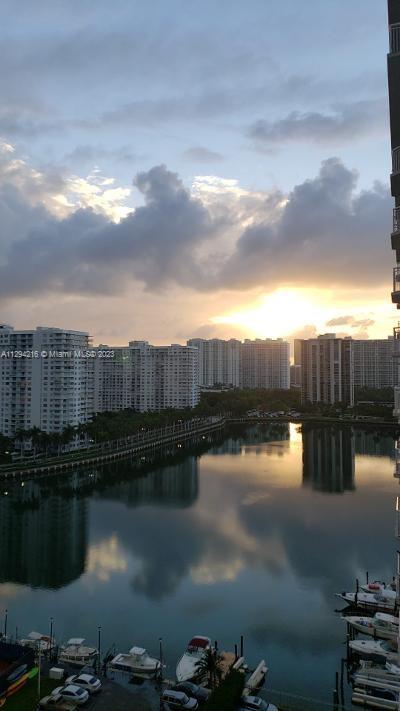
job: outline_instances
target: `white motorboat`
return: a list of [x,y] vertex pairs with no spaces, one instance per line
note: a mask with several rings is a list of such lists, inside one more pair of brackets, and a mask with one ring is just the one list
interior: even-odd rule
[[397,643],[393,640],[378,641],[372,640],[353,640],[349,642],[349,646],[352,651],[365,658],[393,661],[397,658]]
[[29,633],[28,638],[21,639],[17,642],[23,646],[26,646],[44,654],[50,651],[55,646],[54,639],[52,643],[50,636],[33,631]]
[[82,667],[87,665],[92,666],[95,664],[98,656],[98,651],[96,648],[90,647],[84,645],[85,639],[83,638],[71,638],[65,645],[60,646],[59,656],[58,658],[59,662],[64,662],[74,666]]
[[138,676],[152,676],[157,674],[161,668],[160,660],[150,657],[145,649],[140,647],[132,647],[127,654],[125,653],[118,653],[107,665],[108,670],[118,672],[123,672]]
[[176,677],[179,682],[187,681],[199,677],[201,673],[199,669],[199,664],[211,647],[211,642],[210,638],[199,635],[195,635],[190,641],[184,653],[178,662],[176,669]]
[[362,591],[372,593],[381,592],[386,590],[390,590],[395,591],[396,587],[395,580],[390,583],[383,583],[385,582],[374,580],[376,581],[369,582],[362,585],[360,587]]
[[352,605],[358,608],[368,610],[390,612],[396,609],[396,592],[387,589],[378,593],[373,593],[357,592],[359,593],[348,592],[336,593],[335,596],[345,601],[348,605]]
[[356,630],[364,634],[372,636],[381,639],[396,639],[399,633],[399,618],[386,613],[376,613],[374,617],[356,616],[343,616],[343,619],[352,627]]

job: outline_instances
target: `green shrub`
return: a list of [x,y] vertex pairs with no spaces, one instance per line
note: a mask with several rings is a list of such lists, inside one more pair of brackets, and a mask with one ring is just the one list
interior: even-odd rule
[[240,702],[244,686],[244,674],[235,670],[231,670],[223,681],[212,693],[205,707],[205,711],[234,711],[238,706]]

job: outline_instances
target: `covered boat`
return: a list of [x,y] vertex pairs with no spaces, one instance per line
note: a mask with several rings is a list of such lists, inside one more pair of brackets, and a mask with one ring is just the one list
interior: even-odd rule
[[60,647],[60,651],[58,661],[70,664],[71,665],[80,667],[88,665],[93,667],[98,657],[98,651],[95,647],[84,646],[85,638],[71,638],[66,644]]
[[199,664],[211,647],[211,642],[210,638],[196,634],[190,641],[184,653],[178,662],[176,670],[176,676],[178,681],[181,682],[197,678],[201,675],[201,671],[199,669]]
[[396,592],[391,590],[385,589],[385,590],[375,594],[362,592],[357,593],[349,592],[335,593],[336,597],[340,598],[349,605],[362,609],[373,611],[393,612],[396,608]]
[[376,613],[374,617],[356,616],[344,616],[343,619],[352,627],[359,632],[371,636],[381,639],[396,639],[399,633],[399,618],[386,613]]
[[386,583],[381,581],[376,580],[371,582],[368,582],[360,586],[363,591],[371,593],[381,592],[386,590],[390,590],[395,591],[396,589],[396,584],[394,580],[390,583]]
[[353,640],[349,642],[349,646],[353,652],[354,652],[365,658],[374,659],[385,661],[395,661],[397,658],[397,643],[392,640],[379,641],[369,640]]
[[152,676],[157,674],[161,668],[161,664],[158,659],[150,657],[144,648],[135,646],[130,649],[128,654],[122,653],[118,654],[108,663],[107,667],[109,671],[119,672],[123,672],[138,676]]

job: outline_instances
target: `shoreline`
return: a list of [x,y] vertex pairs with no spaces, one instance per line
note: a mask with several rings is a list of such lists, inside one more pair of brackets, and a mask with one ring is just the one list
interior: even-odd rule
[[26,461],[26,466],[20,463],[0,465],[0,480],[17,479],[23,476],[38,476],[70,470],[79,467],[114,461],[171,443],[188,440],[197,435],[205,434],[222,429],[230,425],[289,423],[302,425],[311,424],[316,426],[337,425],[344,427],[357,427],[386,429],[393,432],[400,431],[400,425],[395,422],[373,419],[350,419],[306,415],[294,418],[288,416],[266,417],[215,417],[209,418],[205,421],[193,424],[189,421],[179,426],[168,426],[160,430],[151,431],[149,438],[137,436],[126,437],[120,445],[114,440],[104,442],[92,449],[81,449],[66,455],[36,460],[34,464],[30,461]]

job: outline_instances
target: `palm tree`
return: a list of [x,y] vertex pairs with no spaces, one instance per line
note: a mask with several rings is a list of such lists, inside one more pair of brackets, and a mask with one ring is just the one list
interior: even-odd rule
[[205,676],[207,677],[210,688],[214,689],[221,678],[222,673],[221,666],[221,655],[213,648],[209,648],[198,662],[197,667],[200,676]]

